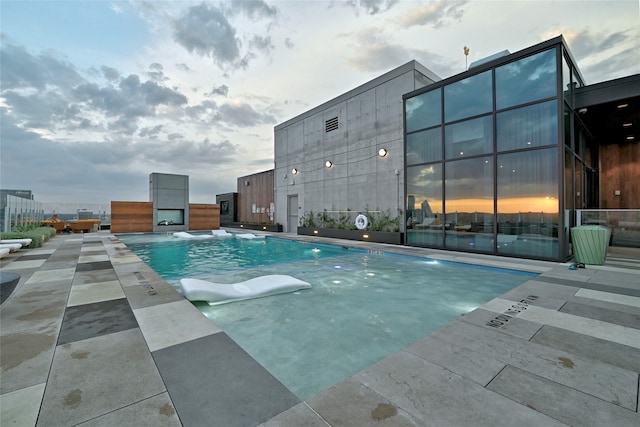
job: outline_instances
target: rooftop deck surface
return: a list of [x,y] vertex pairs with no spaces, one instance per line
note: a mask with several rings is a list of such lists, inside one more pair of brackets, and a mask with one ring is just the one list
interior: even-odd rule
[[14,293],[0,306],[0,426],[37,426],[271,426],[623,426],[640,425],[638,407],[640,364],[640,260],[632,254],[610,253],[605,265],[569,270],[570,263],[556,263],[282,234],[277,236],[505,268],[530,270],[541,274],[331,388],[302,402],[108,231],[57,236],[38,249],[15,252],[1,259],[0,269],[22,275]]

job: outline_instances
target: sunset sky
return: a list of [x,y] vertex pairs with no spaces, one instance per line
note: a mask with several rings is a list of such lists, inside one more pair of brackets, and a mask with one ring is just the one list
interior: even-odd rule
[[[466,61],[470,62],[507,49],[512,53],[563,33],[588,84],[640,73],[639,1],[405,1],[401,0],[192,2],[186,1],[4,1],[0,2],[1,43],[0,48],[1,167],[0,184],[1,188],[32,190],[37,201],[107,203],[113,200],[149,200],[148,177],[151,172],[189,174],[192,203],[214,203],[216,194],[236,191],[236,177],[273,169],[273,127],[415,58],[443,79],[464,71]],[[468,59],[463,55],[463,46],[470,47]]]

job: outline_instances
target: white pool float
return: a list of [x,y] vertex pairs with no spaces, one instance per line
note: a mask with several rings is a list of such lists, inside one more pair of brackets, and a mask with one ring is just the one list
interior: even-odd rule
[[243,234],[236,234],[235,236],[238,238],[251,240],[254,239],[263,239],[266,237],[263,235],[255,235],[251,233],[245,233]]
[[186,232],[177,232],[173,233],[174,238],[175,237],[191,239],[208,239],[213,238],[216,236],[210,235],[194,235],[190,233]]
[[311,288],[311,284],[287,275],[265,275],[242,282],[230,284],[216,283],[200,279],[184,278],[180,280],[180,287],[185,298],[191,301],[205,301],[213,305],[242,300],[292,292],[303,289]]

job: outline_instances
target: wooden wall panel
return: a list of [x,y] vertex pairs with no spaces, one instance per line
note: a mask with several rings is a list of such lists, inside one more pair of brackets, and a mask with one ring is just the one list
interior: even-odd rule
[[[600,208],[605,209],[640,209],[640,142],[626,144],[618,144],[604,145],[600,147],[600,173],[599,177],[600,193]],[[615,191],[620,191],[620,195],[615,195]]]
[[238,194],[238,222],[262,224],[270,224],[274,222],[269,215],[271,206],[274,201],[274,171],[271,170],[238,178],[237,184]]
[[216,204],[189,204],[189,230],[211,230],[220,228],[220,206]]
[[111,201],[111,233],[153,232],[153,202],[129,202]]

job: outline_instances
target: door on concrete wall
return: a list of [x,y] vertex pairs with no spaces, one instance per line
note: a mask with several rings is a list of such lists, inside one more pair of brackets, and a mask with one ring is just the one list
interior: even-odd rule
[[298,221],[298,209],[299,211],[298,202],[298,195],[289,195],[288,198],[288,213],[287,232],[292,233],[297,233]]

